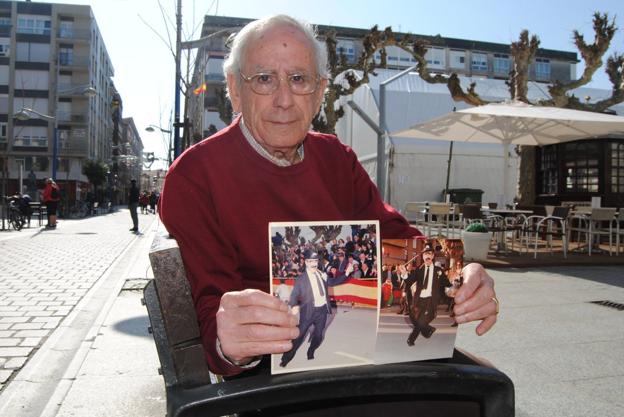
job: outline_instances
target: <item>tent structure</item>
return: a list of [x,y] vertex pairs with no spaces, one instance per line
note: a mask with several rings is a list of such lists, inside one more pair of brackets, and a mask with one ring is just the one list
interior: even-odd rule
[[[551,107],[534,106],[521,102],[506,102],[484,105],[452,112],[427,122],[418,124],[406,129],[392,133],[393,136],[417,139],[427,139],[466,142],[499,143],[503,145],[503,191],[507,188],[509,173],[508,169],[509,145],[526,145],[541,146],[582,139],[603,137],[609,135],[624,135],[624,117],[598,113]],[[507,196],[503,195],[503,202],[507,202]]]

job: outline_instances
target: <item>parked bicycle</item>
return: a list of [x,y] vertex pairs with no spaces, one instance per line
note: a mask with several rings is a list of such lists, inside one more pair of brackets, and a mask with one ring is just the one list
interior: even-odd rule
[[12,196],[6,196],[5,199],[8,209],[7,211],[8,215],[8,224],[16,230],[20,231],[26,223],[28,219],[27,213],[24,213],[21,207],[20,201],[22,197],[18,195]]

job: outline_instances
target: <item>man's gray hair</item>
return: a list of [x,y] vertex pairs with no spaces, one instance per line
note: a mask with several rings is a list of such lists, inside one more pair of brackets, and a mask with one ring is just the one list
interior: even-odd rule
[[242,66],[246,48],[258,35],[270,29],[282,26],[292,26],[299,30],[309,41],[311,46],[314,50],[316,61],[316,68],[318,75],[322,78],[328,78],[327,60],[328,62],[326,45],[317,39],[317,35],[314,27],[310,24],[286,15],[275,15],[269,17],[257,20],[248,24],[231,39],[230,53],[223,64],[223,70],[226,77],[230,74],[238,76]]

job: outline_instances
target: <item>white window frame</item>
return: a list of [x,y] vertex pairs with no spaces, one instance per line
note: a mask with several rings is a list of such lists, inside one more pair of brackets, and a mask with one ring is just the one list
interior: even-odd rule
[[46,148],[48,147],[47,127],[31,126],[14,126],[14,133],[13,146],[35,147]]
[[473,52],[472,54],[471,63],[471,68],[473,71],[486,72],[488,71],[488,64],[487,55],[488,54],[484,53]]
[[493,72],[497,74],[501,74],[508,75],[511,69],[511,65],[512,65],[510,57],[508,54],[495,53],[493,56]]
[[551,76],[551,69],[550,60],[545,58],[535,58],[535,72],[536,78],[540,79],[549,80]]
[[336,47],[336,52],[339,56],[342,53],[349,62],[355,59],[355,46],[354,41],[350,40],[344,40],[338,40]]
[[449,53],[450,67],[456,69],[465,69],[466,65],[466,52],[464,51],[452,50]]
[[441,69],[445,68],[445,51],[443,48],[433,47],[428,47],[425,56],[427,63],[430,68],[436,68]]
[[49,17],[45,17],[38,15],[18,15],[17,20],[17,33],[37,34],[42,35],[50,35],[51,31],[51,21]]
[[10,38],[2,37],[0,39],[0,57],[10,57],[10,49],[11,42]]

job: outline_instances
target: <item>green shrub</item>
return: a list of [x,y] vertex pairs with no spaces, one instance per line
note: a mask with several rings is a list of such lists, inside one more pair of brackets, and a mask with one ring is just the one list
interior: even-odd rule
[[489,231],[488,230],[487,226],[481,223],[478,223],[474,222],[476,223],[471,223],[465,230],[468,232],[473,232],[486,233]]

